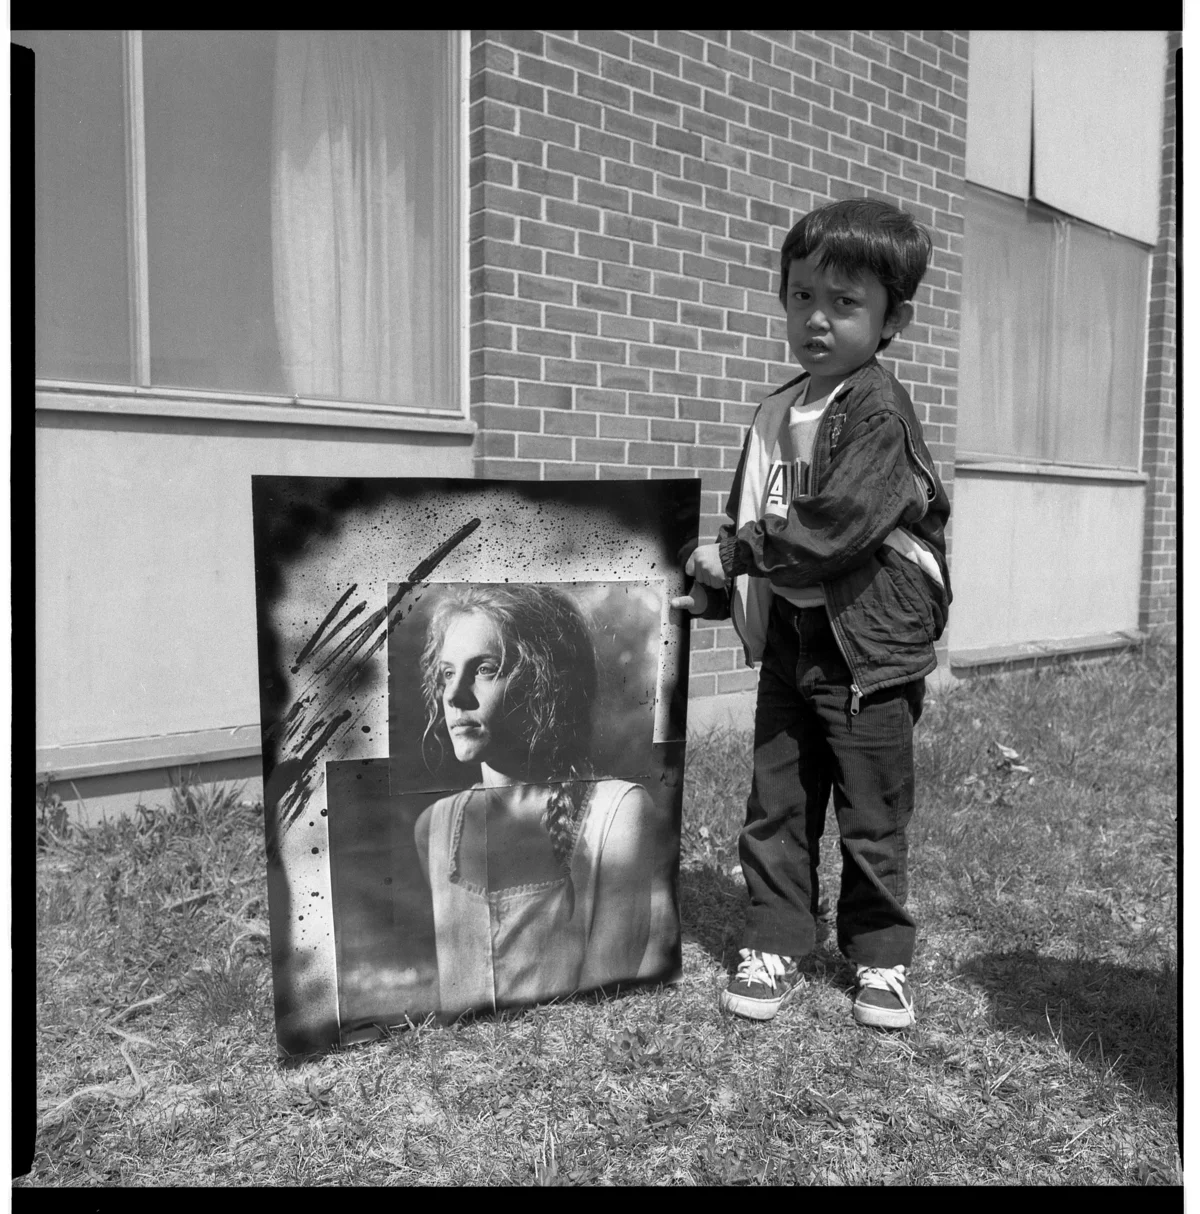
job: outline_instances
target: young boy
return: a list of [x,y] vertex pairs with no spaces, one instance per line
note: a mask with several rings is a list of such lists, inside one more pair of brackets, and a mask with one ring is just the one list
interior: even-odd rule
[[903,1029],[916,1019],[907,974],[912,961],[916,924],[907,912],[906,831],[914,801],[912,734],[951,598],[943,533],[950,509],[908,394],[875,357],[913,319],[912,303],[931,254],[931,238],[906,213],[876,200],[855,199],[815,209],[791,229],[782,245],[780,299],[786,310],[789,346],[805,371],[762,402],[747,437],[717,542],[696,548],[685,566],[697,585],[675,604],[707,618],[731,616],[751,665],[761,662],[754,735],[754,772],[738,849],[749,894],[740,965],[720,998],[723,1008],[747,1018],[770,1020],[797,979],[796,959],[814,948],[818,849],[831,790],[840,833],[843,873],[837,912],[838,947],[857,968],[852,1016],[860,1024]]

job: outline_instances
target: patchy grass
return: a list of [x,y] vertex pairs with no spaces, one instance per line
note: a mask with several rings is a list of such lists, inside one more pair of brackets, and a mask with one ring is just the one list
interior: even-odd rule
[[[680,883],[685,973],[679,985],[398,1031],[380,1041],[286,1064],[275,1061],[260,808],[182,788],[168,808],[85,831],[39,801],[37,1050],[39,1130],[34,1170],[17,1185],[827,1183],[1178,1184],[1175,648],[1156,643],[1118,659],[969,682],[931,700],[918,731],[918,809],[912,834],[911,902],[920,926],[914,977],[920,1020],[904,1035],[858,1029],[849,1018],[850,970],[826,939],[805,962],[805,984],[770,1025],[723,1016],[716,999],[737,946],[743,895],[735,848],[749,772],[749,738],[715,733],[690,746]],[[834,890],[839,866],[831,814],[823,868]]]

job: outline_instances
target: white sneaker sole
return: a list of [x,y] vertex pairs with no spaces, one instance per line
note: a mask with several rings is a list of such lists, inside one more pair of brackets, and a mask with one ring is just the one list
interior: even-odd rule
[[853,1019],[863,1026],[899,1029],[911,1027],[916,1019],[915,1010],[887,1009],[872,1005],[864,1005],[856,1003],[853,1006]]
[[719,1004],[722,1009],[731,1013],[745,1018],[762,1021],[773,1019],[786,999],[797,990],[799,982],[791,986],[778,997],[769,999],[753,998],[732,993],[727,989],[720,993]]
[[777,1000],[766,1000],[752,999],[731,994],[727,991],[722,991],[719,1001],[721,1008],[726,1011],[745,1018],[762,1021],[773,1019],[782,1003],[782,997]]

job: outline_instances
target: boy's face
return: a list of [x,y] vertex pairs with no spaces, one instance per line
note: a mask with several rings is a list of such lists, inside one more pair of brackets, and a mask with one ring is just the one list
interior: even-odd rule
[[906,302],[889,317],[887,291],[874,275],[866,270],[853,278],[829,266],[819,269],[820,249],[805,258],[790,261],[787,291],[787,329],[790,348],[811,378],[809,400],[833,390],[841,380],[868,361],[875,353],[882,338],[894,336],[912,317],[912,305]]

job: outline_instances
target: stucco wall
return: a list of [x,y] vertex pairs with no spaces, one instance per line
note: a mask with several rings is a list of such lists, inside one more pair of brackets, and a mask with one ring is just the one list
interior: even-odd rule
[[1025,643],[1078,640],[1103,634],[1136,630],[1138,623],[1138,558],[1145,485],[1134,481],[1070,479],[1045,475],[994,474],[960,469],[957,485],[959,507],[955,577],[964,590],[952,609],[950,625],[951,649],[956,662],[979,650],[1001,649]]
[[335,476],[472,476],[471,433],[444,433],[76,412],[47,408],[38,410],[35,435],[37,741],[40,770],[87,762],[88,748],[111,761],[123,751],[146,749],[149,739],[249,726],[256,736],[258,717],[257,652],[249,477],[254,473]]

